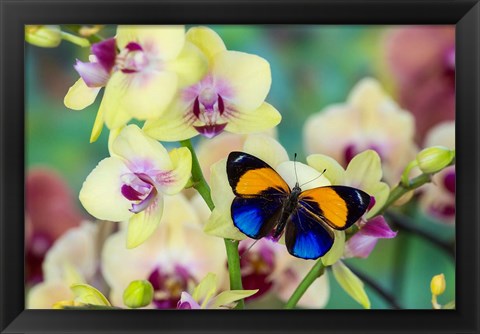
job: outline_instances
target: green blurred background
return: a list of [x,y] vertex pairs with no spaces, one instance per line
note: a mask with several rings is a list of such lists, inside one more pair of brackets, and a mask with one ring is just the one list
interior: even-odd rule
[[[298,152],[301,161],[305,157],[302,146],[302,127],[307,117],[332,103],[344,102],[351,88],[361,79],[369,75],[379,79],[389,93],[395,97],[396,92],[386,65],[383,47],[387,31],[392,27],[374,26],[263,26],[211,26],[224,40],[227,48],[256,54],[268,60],[272,71],[272,85],[267,100],[282,113],[283,119],[278,128],[279,139],[289,153]],[[59,172],[69,184],[74,194],[78,194],[83,181],[100,160],[108,156],[107,143],[108,131],[104,130],[98,141],[89,145],[90,133],[101,98],[91,106],[81,111],[68,110],[62,102],[68,88],[79,78],[73,67],[76,58],[86,61],[90,52],[89,48],[81,48],[64,41],[58,48],[51,49],[41,48],[26,44],[25,54],[26,78],[26,158],[27,168],[34,166],[48,166]],[[430,279],[435,275],[443,272],[446,276],[447,290],[438,300],[443,304],[455,298],[455,272],[454,261],[441,250],[420,238],[401,232],[394,240],[380,240],[368,260],[354,259],[346,262],[376,281],[387,290],[394,293],[402,307],[410,309],[431,309]],[[417,208],[412,206],[410,210],[418,226],[445,240],[449,240],[454,237],[454,227],[439,224],[419,214]],[[331,296],[327,308],[340,309],[356,309],[361,307],[340,288],[330,273]],[[367,286],[367,292],[371,300],[372,308],[389,308],[387,303]],[[107,27],[99,34],[105,37],[114,36],[114,27]],[[259,307],[268,302],[275,303],[266,300],[258,302]]]

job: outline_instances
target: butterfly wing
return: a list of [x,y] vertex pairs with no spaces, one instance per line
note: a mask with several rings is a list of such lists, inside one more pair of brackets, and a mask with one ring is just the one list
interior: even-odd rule
[[234,225],[243,233],[254,239],[259,239],[268,235],[273,229],[278,222],[281,213],[282,203],[278,198],[276,200],[272,200],[262,197],[246,198],[236,197],[233,202],[231,208],[231,214]]
[[257,239],[264,237],[272,230],[278,221],[282,206],[285,200],[290,195],[290,189],[281,176],[271,167],[263,161],[249,154],[242,152],[231,152],[227,160],[227,173],[230,186],[237,197],[234,200],[231,207],[231,215],[235,226],[243,233],[252,238]]
[[334,240],[333,232],[330,227],[337,230],[343,230],[349,227],[353,224],[364,214],[368,207],[370,200],[370,196],[364,192],[355,188],[343,186],[329,186],[316,188],[304,191],[300,194],[298,204],[296,209],[289,217],[286,228],[286,243],[288,251],[294,256],[306,259],[315,259],[324,255],[329,251],[333,244]]
[[229,183],[236,196],[243,197],[251,197],[268,195],[269,196],[287,196],[290,192],[290,188],[279,174],[271,167],[266,163],[258,158],[249,154],[242,152],[231,152],[228,157],[227,162],[227,172]]
[[305,259],[315,259],[322,256],[328,252],[332,246],[334,241],[333,231],[326,227],[323,222],[319,220],[319,217],[313,214],[303,206],[299,205],[289,217],[286,225],[285,240],[287,249],[293,256]]
[[304,191],[299,195],[299,206],[305,208],[308,212],[327,224],[332,228],[338,230],[342,230],[346,229],[355,223],[366,211],[370,202],[370,196],[363,191],[355,188],[344,186],[327,186],[325,187],[320,187]]

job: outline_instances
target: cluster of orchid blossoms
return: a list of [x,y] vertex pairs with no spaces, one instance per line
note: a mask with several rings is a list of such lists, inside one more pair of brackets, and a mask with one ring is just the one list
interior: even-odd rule
[[[265,101],[272,82],[269,62],[259,56],[227,49],[221,37],[210,28],[174,26],[119,26],[115,36],[92,45],[89,62],[78,60],[74,66],[80,77],[68,91],[63,103],[70,109],[81,110],[92,104],[104,87],[90,139],[94,143],[105,126],[109,130],[108,157],[100,161],[86,178],[79,195],[82,205],[98,222],[86,221],[61,236],[47,252],[43,266],[43,282],[34,286],[28,293],[27,307],[34,308],[166,308],[193,309],[243,307],[245,301],[272,296],[289,307],[323,308],[329,300],[329,281],[323,269],[328,268],[344,291],[365,308],[371,306],[362,282],[345,262],[350,258],[368,258],[379,239],[393,239],[397,233],[390,228],[382,214],[393,204],[401,205],[417,194],[427,211],[452,220],[454,212],[454,123],[441,124],[427,136],[425,149],[421,150],[414,140],[414,119],[409,112],[400,108],[385,92],[378,81],[370,78],[362,80],[356,85],[345,103],[332,106],[311,116],[305,124],[303,134],[307,154],[306,163],[290,161],[289,155],[276,138],[276,126],[281,122],[281,112]],[[226,156],[235,149],[249,153],[271,165],[292,188],[297,181],[305,186],[303,190],[329,185],[346,185],[360,189],[372,196],[371,204],[365,215],[347,231],[334,231],[335,239],[332,249],[315,263],[291,256],[281,240],[262,239],[251,248],[252,242],[233,225],[230,210],[234,195],[229,185],[226,170]],[[106,237],[100,228],[107,222],[119,223]],[[180,142],[181,146],[168,151],[161,142]],[[198,135],[202,137],[195,150],[188,139]],[[313,275],[310,285],[301,290],[300,282]],[[415,190],[433,177],[435,182],[424,185],[421,195]]]

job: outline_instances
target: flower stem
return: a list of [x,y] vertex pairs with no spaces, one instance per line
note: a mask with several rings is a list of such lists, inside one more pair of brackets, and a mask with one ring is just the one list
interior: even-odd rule
[[320,258],[319,259],[298,286],[292,295],[289,299],[284,307],[286,309],[293,309],[309,287],[317,278],[323,275],[325,268]]
[[[410,180],[402,179],[396,187],[392,189],[387,200],[381,209],[378,211],[377,216],[382,214],[394,203],[404,195],[409,192],[416,189],[425,184],[431,181],[432,176],[436,173],[424,173]],[[455,164],[456,159],[453,159],[446,167],[451,166]],[[409,168],[407,165],[407,169]]]
[[88,47],[91,45],[89,40],[85,38],[81,37],[62,31],[61,34],[63,40],[70,42],[81,47]]
[[[188,148],[192,155],[192,176],[193,186],[200,194],[210,209],[211,210],[215,209],[211,194],[210,188],[205,179],[202,172],[195,152],[190,140],[180,141],[181,146]],[[240,268],[240,260],[238,250],[238,241],[228,239],[224,239],[226,250],[230,282],[230,290],[243,290]],[[235,307],[238,309],[244,309],[244,301],[240,300]]]

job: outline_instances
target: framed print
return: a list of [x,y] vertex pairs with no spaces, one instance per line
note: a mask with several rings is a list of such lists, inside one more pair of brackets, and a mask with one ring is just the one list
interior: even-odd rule
[[1,1],[1,263],[1,287],[0,328],[2,333],[58,332],[144,332],[321,333],[421,332],[478,333],[479,285],[478,207],[479,199],[479,5],[477,1],[243,1]]

